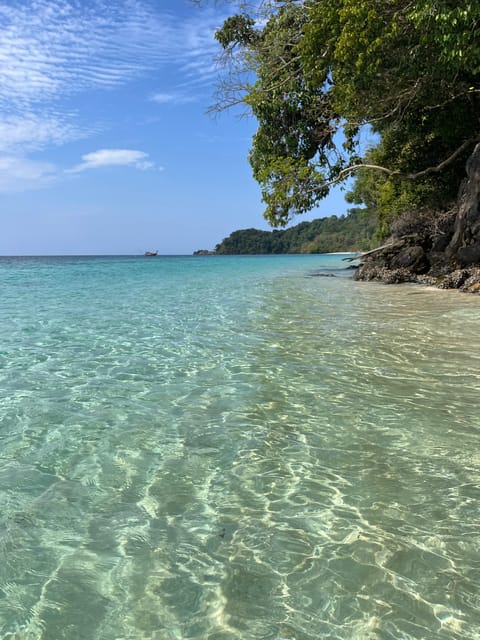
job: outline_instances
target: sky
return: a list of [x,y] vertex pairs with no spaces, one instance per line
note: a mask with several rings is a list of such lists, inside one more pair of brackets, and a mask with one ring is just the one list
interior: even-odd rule
[[[211,3],[200,7],[186,0],[0,0],[0,255],[140,254],[147,250],[158,250],[160,254],[190,254],[197,249],[211,249],[232,231],[245,228],[267,229],[259,188],[252,176],[247,157],[256,121],[227,111],[215,117],[206,112],[212,103],[219,76],[218,48],[213,35],[226,17],[225,8]],[[293,224],[333,214],[340,215],[348,209],[340,190],[324,201],[319,209],[296,219]]]

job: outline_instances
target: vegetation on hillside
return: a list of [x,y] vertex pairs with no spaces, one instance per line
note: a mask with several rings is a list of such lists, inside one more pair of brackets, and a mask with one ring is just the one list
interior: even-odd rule
[[338,217],[334,215],[326,218],[316,219],[310,222],[304,221],[297,225],[284,230],[263,231],[256,229],[246,229],[235,231],[216,246],[215,252],[219,254],[271,254],[294,253],[326,253],[340,251],[364,251],[375,245],[376,216],[367,210],[357,209],[351,209],[347,215]]

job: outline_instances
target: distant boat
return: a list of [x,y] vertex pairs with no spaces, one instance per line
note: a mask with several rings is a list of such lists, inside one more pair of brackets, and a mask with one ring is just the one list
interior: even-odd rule
[[156,252],[146,251],[144,255],[147,257],[154,257],[158,255],[158,250],[154,251]]

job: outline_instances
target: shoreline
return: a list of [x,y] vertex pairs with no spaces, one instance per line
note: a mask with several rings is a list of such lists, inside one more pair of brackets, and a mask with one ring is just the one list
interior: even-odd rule
[[439,270],[438,272],[416,273],[410,269],[404,267],[394,268],[378,262],[374,259],[367,260],[359,265],[354,274],[354,279],[358,281],[374,281],[386,284],[401,284],[412,283],[440,290],[458,290],[459,292],[480,295],[480,267],[475,266],[446,270]]

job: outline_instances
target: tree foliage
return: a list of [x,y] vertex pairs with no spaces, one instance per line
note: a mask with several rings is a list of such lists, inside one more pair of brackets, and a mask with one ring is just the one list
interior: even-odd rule
[[[361,171],[352,199],[387,208],[392,216],[408,206],[428,206],[443,208],[455,197],[464,169],[465,160],[480,135],[480,2],[473,0],[285,0],[263,2],[258,13],[239,8],[238,14],[228,19],[216,35],[232,64],[230,81],[222,87],[235,87],[235,101],[225,89],[218,108],[240,99],[259,121],[249,159],[266,204],[265,216],[274,226],[284,225],[295,215],[309,210],[328,194],[330,187]],[[366,151],[359,146],[359,132],[368,125],[379,137],[379,145]],[[239,83],[239,71],[248,73]],[[365,177],[374,168],[374,177]]]
[[346,216],[331,216],[314,220],[310,222],[305,221],[284,230],[266,231],[254,229],[236,230],[216,246],[215,252],[219,254],[275,254],[298,253],[324,253],[340,251],[362,251],[371,248],[376,242],[376,231],[377,223],[375,215],[366,209],[352,208]]

